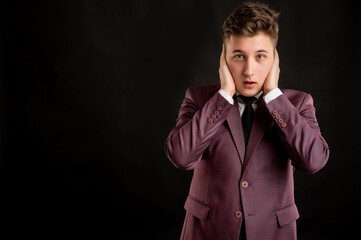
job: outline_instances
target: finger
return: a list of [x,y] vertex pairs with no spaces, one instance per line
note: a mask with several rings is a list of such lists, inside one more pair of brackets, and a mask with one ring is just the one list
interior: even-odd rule
[[225,50],[224,44],[222,44],[222,52],[220,58],[220,66],[223,66],[224,65],[225,53],[224,54]]
[[226,58],[226,45],[225,47],[223,42],[223,56],[225,58],[223,58],[225,62]]
[[278,60],[278,54],[275,48],[274,53],[274,57],[272,67],[271,69],[273,69],[277,68],[278,63],[279,65]]
[[274,67],[279,74],[280,70],[279,63],[280,63],[279,56],[277,49],[275,49],[275,56]]
[[276,59],[279,64],[279,55],[277,49],[275,49],[275,61]]

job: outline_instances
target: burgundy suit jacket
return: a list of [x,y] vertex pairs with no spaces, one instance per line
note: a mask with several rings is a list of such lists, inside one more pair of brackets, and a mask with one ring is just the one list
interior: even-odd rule
[[242,127],[242,123],[237,100],[234,95],[235,104],[231,105],[226,99],[219,94],[220,84],[188,88],[177,119],[175,128],[171,130],[165,144],[165,150],[168,157],[175,166],[182,169],[194,171],[189,193],[185,203],[186,215],[181,236],[184,240],[238,240],[242,221],[245,221],[247,240],[289,240],[297,238],[296,229],[296,221],[299,215],[294,198],[294,184],[293,175],[295,169],[307,173],[315,173],[325,165],[329,156],[329,149],[327,143],[321,135],[317,121],[311,95],[298,91],[286,89],[282,90],[283,94],[266,105],[261,95],[257,108],[246,153]]

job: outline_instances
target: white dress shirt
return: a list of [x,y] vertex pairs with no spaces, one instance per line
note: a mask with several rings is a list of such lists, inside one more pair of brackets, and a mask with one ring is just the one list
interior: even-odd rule
[[[266,104],[267,104],[278,97],[279,96],[283,94],[281,90],[278,88],[272,89],[269,93],[264,96],[263,97]],[[227,93],[221,89],[218,91],[230,104],[234,105],[234,101],[232,97]],[[245,104],[241,98],[237,97],[240,114],[242,116],[243,113],[245,108]],[[255,101],[254,101],[252,105],[253,109],[256,111],[258,105],[258,101]],[[259,100],[260,95],[264,92],[261,91],[254,96],[255,97]],[[236,91],[236,96],[240,95],[241,94]]]

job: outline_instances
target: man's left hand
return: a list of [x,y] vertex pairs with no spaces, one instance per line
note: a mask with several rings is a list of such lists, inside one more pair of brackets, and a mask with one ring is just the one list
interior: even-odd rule
[[280,71],[279,64],[279,58],[277,50],[275,48],[275,55],[273,65],[264,83],[263,88],[264,95],[265,95],[275,88],[278,88],[278,83]]

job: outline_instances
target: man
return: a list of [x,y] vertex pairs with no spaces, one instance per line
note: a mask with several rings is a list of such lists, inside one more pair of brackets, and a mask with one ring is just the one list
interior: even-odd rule
[[299,215],[294,199],[294,189],[293,174],[295,169],[307,173],[315,173],[325,165],[329,156],[329,148],[320,131],[315,114],[312,97],[306,93],[294,90],[278,88],[279,68],[279,59],[276,47],[278,36],[277,13],[260,3],[245,3],[231,13],[223,23],[223,43],[219,71],[220,83],[212,85],[193,87],[187,89],[184,101],[181,106],[175,128],[170,133],[165,144],[166,154],[176,167],[187,170],[194,170],[189,195],[185,203],[186,214],[181,239],[192,240],[235,240],[239,239],[256,240],[297,239],[296,224]]

